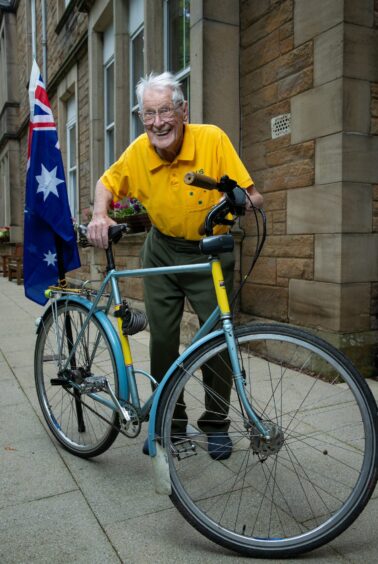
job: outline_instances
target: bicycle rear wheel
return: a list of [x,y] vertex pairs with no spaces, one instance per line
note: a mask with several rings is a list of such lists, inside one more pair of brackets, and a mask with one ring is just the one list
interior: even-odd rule
[[[197,422],[205,408],[205,392],[218,402],[220,412],[224,411],[224,400],[203,386],[202,370],[207,366],[213,371],[217,357],[225,366],[228,356],[223,335],[213,339],[194,352],[176,372],[161,399],[159,426],[163,444],[167,445],[172,487],[172,501],[188,521],[208,538],[223,546],[249,556],[273,558],[288,557],[311,550],[328,542],[348,527],[360,513],[373,492],[377,478],[377,409],[375,401],[366,383],[346,358],[327,343],[303,331],[277,324],[240,327],[236,329],[240,357],[245,371],[245,391],[254,410],[271,432],[271,440],[263,440],[256,429],[247,420],[234,387],[229,404],[229,434],[233,443],[232,456],[226,460],[212,460],[207,451],[207,436],[199,430]],[[177,443],[177,408],[175,420],[175,405],[184,398],[188,419],[187,436]]]
[[[98,401],[86,393],[80,393],[74,386],[56,383],[57,379],[65,378],[85,382],[86,378],[94,376],[106,377],[114,392],[118,395],[118,379],[114,355],[105,331],[97,319],[92,317],[79,340],[66,373],[62,371],[88,314],[88,310],[84,306],[69,300],[59,302],[57,307],[52,306],[44,318],[37,338],[35,352],[35,381],[39,402],[45,419],[50,429],[59,442],[69,451],[78,456],[87,458],[99,455],[109,448],[119,433],[119,415],[107,405]],[[110,400],[109,394],[102,390],[96,392],[96,396],[106,402]]]

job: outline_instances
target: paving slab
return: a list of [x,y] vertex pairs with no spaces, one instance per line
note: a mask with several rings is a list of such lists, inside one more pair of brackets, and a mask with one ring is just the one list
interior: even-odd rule
[[[146,436],[147,428],[134,440],[120,436],[107,452],[92,460],[80,459],[63,450],[49,432],[40,410],[34,385],[34,368],[35,318],[42,314],[43,308],[24,298],[23,287],[0,278],[0,547],[0,563],[5,564],[66,562],[93,563],[182,563],[252,562],[257,560],[238,557],[208,540],[188,524],[166,496],[159,496],[154,492],[151,460],[140,452]],[[324,547],[295,560],[296,563],[376,563],[378,550],[378,537],[376,530],[378,511],[378,491],[357,521],[338,538]],[[148,371],[148,332],[143,332],[133,338],[137,344],[133,347],[141,361],[140,367]],[[150,384],[144,376],[139,376],[143,395],[149,394]],[[378,399],[378,381],[369,380],[369,385]]]
[[8,508],[0,509],[0,563],[5,564],[44,563],[65,564],[72,562],[86,564],[120,563],[121,561],[108,537],[94,516],[83,497],[76,491],[13,506],[12,511]]

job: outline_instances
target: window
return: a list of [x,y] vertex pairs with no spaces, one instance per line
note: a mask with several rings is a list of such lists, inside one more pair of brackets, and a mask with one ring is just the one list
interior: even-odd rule
[[143,60],[144,54],[143,50],[144,42],[144,33],[143,28],[131,38],[131,73],[130,71],[131,79],[130,83],[131,91],[131,98],[132,102],[131,107],[131,139],[135,139],[139,135],[144,132],[143,124],[141,122],[138,116],[138,112],[139,108],[135,90],[140,77],[144,75],[144,64]]
[[76,137],[77,125],[75,96],[71,96],[67,102],[66,111],[67,109],[66,136],[67,162],[66,172],[67,170],[67,186],[68,198],[72,217],[77,219],[78,201],[77,178]]
[[165,65],[166,69],[176,74],[181,82],[185,98],[189,100],[190,53],[190,0],[166,0],[165,7],[165,30],[166,42]]
[[9,180],[9,166],[8,155],[6,154],[0,159],[0,227],[6,226],[10,226],[10,203]]
[[4,18],[2,24],[0,31],[0,69],[1,73],[0,80],[0,112],[4,105],[7,100],[7,63],[5,43],[5,39]]
[[104,128],[105,126],[104,136],[105,156],[104,154],[105,168],[107,168],[115,161],[115,135],[114,108],[115,100],[114,77],[114,29],[112,24],[104,33],[104,48],[103,53],[104,57],[103,61],[104,67]]
[[135,91],[136,86],[139,80],[144,74],[144,2],[141,0],[130,0],[129,7],[129,24],[130,46],[130,98],[131,102],[130,131],[130,137],[132,141],[145,130],[138,117],[138,113],[139,109]]

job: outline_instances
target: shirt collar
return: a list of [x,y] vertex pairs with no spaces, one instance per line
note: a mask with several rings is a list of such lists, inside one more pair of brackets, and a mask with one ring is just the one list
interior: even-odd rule
[[[173,162],[182,161],[190,161],[194,160],[195,152],[195,143],[193,134],[189,125],[185,124],[183,143],[179,154]],[[148,150],[148,167],[151,172],[167,164],[157,153],[154,148],[150,143],[147,136]]]

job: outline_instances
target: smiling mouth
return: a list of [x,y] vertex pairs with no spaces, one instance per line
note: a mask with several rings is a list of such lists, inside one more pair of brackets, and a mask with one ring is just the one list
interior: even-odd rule
[[155,131],[154,134],[159,137],[163,137],[167,135],[170,131],[171,130],[167,130],[163,131]]

